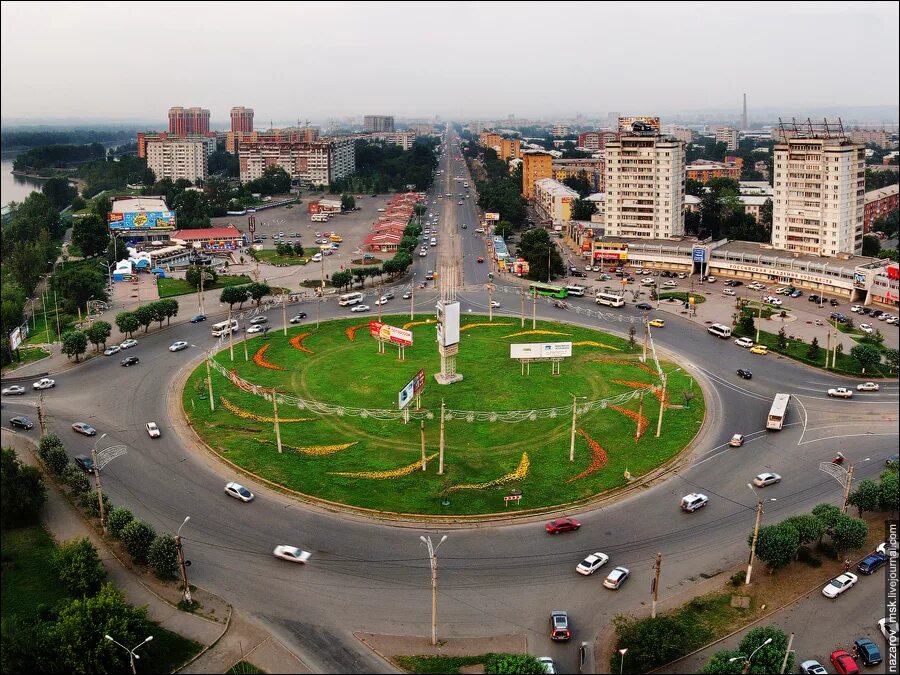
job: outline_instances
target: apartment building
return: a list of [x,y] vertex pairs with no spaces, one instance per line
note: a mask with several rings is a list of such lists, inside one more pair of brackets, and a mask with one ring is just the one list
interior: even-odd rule
[[231,126],[231,132],[253,132],[253,127],[254,109],[241,106],[235,106],[230,110]]
[[215,152],[218,146],[217,134],[214,132],[209,132],[205,134],[184,134],[178,135],[166,132],[147,131],[137,133],[137,156],[140,158],[147,158],[147,144],[152,141],[178,140],[179,139],[193,141],[203,143],[208,156]]
[[822,256],[860,253],[862,246],[865,186],[865,147],[848,140],[841,132],[837,134],[826,126],[789,128],[790,140],[775,145],[772,246],[777,249]]
[[617,132],[603,131],[592,131],[580,133],[578,137],[578,147],[593,151],[603,151],[605,144],[608,140],[615,140],[619,137]]
[[553,157],[551,154],[543,152],[523,152],[521,157],[523,162],[523,178],[522,193],[525,198],[530,201],[534,199],[535,195],[535,183],[539,180],[552,177],[552,165]]
[[256,131],[230,131],[225,134],[225,150],[230,153],[235,154],[240,144],[245,142],[250,143],[289,143],[312,142],[319,140],[319,130],[314,127],[289,127],[285,128]]
[[731,178],[735,180],[739,180],[741,175],[741,164],[730,162],[718,162],[707,160],[698,160],[686,166],[686,177],[700,182],[705,183],[714,178]]
[[877,130],[857,128],[849,131],[848,136],[852,142],[865,145],[872,144],[882,148],[887,148],[891,146],[890,140],[890,136],[885,130]]
[[864,200],[864,232],[870,232],[875,221],[886,216],[891,212],[900,208],[900,202],[898,202],[898,192],[900,192],[900,185],[895,184],[879,189],[870,191],[865,193]]
[[394,116],[372,115],[366,115],[364,118],[364,130],[369,133],[382,132],[388,132],[390,133],[395,131],[394,120]]
[[554,223],[561,223],[571,220],[571,202],[579,197],[579,193],[551,178],[546,178],[535,182],[535,207],[542,220],[548,220]]
[[738,130],[732,127],[726,126],[715,128],[715,138],[717,142],[722,142],[726,143],[726,151],[734,151],[738,149],[739,141],[739,137]]
[[240,177],[242,182],[252,181],[262,176],[266,168],[273,166],[281,166],[292,178],[303,185],[326,186],[355,172],[355,139],[347,137],[335,137],[313,142],[272,142],[268,141],[246,142],[239,143]]
[[407,150],[413,147],[417,136],[415,132],[411,131],[403,132],[377,132],[363,136],[364,139],[369,139],[400,146],[403,150]]
[[582,174],[591,182],[591,190],[595,193],[603,192],[605,183],[605,160],[598,158],[581,158],[577,159],[553,159],[552,166],[553,178],[557,181],[561,182],[570,177],[577,177]]
[[685,143],[660,134],[642,118],[634,131],[623,133],[619,140],[606,143],[605,218],[606,236],[649,238],[669,238],[684,235],[684,223]]
[[148,167],[153,171],[157,181],[166,178],[176,181],[180,179],[185,179],[195,183],[206,179],[208,170],[208,154],[205,143],[201,140],[175,138],[152,140],[146,143],[146,154]]
[[197,134],[205,134],[209,132],[210,110],[199,107],[184,108],[179,106],[169,108],[168,112],[169,128],[169,133],[174,135]]

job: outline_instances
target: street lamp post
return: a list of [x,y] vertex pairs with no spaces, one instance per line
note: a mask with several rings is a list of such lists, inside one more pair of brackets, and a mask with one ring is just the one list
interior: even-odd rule
[[629,648],[623,648],[618,650],[618,652],[620,655],[620,675],[623,673],[624,667],[624,662],[625,654],[627,653],[628,649]]
[[741,655],[729,658],[729,663],[741,660],[743,659],[742,674],[746,675],[750,669],[751,661],[756,652],[773,641],[771,637],[767,639],[760,645],[748,656]]
[[583,400],[588,397],[583,396],[579,397],[573,394],[573,400],[572,421],[570,439],[570,451],[569,456],[570,462],[574,462],[575,439],[576,431],[577,400]]
[[430,561],[432,593],[432,615],[431,619],[432,631],[432,645],[437,645],[436,634],[436,607],[437,575],[437,562],[436,553],[439,546],[447,540],[447,535],[444,535],[436,546],[433,545],[430,536],[420,536],[420,540],[427,546]]
[[[763,501],[753,487],[751,483],[747,483],[748,487],[757,499],[755,522],[751,544],[751,548],[745,580],[745,586],[751,583],[752,570],[755,557],[755,553],[761,519],[763,512]],[[775,497],[768,500],[775,501]]]
[[189,604],[192,604],[192,599],[186,571],[187,565],[184,558],[183,548],[180,533],[185,524],[190,520],[190,516],[186,516],[183,522],[177,531],[175,539],[176,543],[183,588],[182,596],[184,601]]
[[414,301],[415,281],[416,273],[413,273],[411,281],[410,300],[410,320],[413,320],[414,314]]
[[135,652],[143,645],[153,640],[153,635],[149,636],[142,642],[132,649],[129,649],[114,639],[110,635],[106,634],[105,639],[114,643],[129,652],[131,669],[133,674],[137,675],[136,665],[135,661],[140,658]]

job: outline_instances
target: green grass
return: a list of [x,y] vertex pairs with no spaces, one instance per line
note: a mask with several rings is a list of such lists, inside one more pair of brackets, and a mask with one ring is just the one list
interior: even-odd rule
[[[197,289],[193,286],[183,279],[167,278],[160,278],[158,281],[158,290],[160,298],[165,298],[196,293]],[[208,285],[204,285],[204,290],[210,290],[221,289],[227,287],[252,283],[252,279],[245,275],[220,275],[216,283]]]
[[227,675],[246,675],[260,673],[264,673],[267,672],[249,662],[241,660],[233,666],[227,671]]
[[484,654],[476,656],[397,656],[393,658],[394,662],[408,673],[425,674],[451,674],[460,673],[460,667],[474,665],[483,664],[491,654]]
[[659,292],[659,299],[664,300],[671,298],[681,301],[682,303],[687,302],[689,297],[692,296],[695,304],[701,304],[707,300],[701,292],[696,291],[692,294],[688,292],[672,291]]
[[60,582],[50,566],[49,560],[56,548],[56,544],[43,527],[37,525],[4,531],[0,542],[2,553],[2,602],[0,615],[4,620],[13,616],[28,619],[36,615],[41,607],[52,607],[59,603],[72,599],[66,587]]
[[[576,462],[568,462],[571,415],[563,410],[559,417],[518,422],[467,421],[463,416],[446,420],[445,476],[436,475],[437,461],[430,461],[428,470],[386,480],[335,475],[331,472],[390,471],[413,464],[421,456],[419,424],[344,415],[318,415],[281,404],[279,417],[305,420],[280,423],[284,454],[277,454],[271,422],[241,418],[223,408],[222,397],[241,411],[272,417],[271,403],[240,390],[219,374],[212,375],[217,410],[210,413],[208,401],[198,398],[206,368],[201,366],[190,376],[182,396],[195,428],[216,452],[248,470],[299,491],[332,500],[385,511],[454,514],[471,514],[504,511],[503,497],[512,486],[523,490],[522,509],[546,507],[586,498],[626,483],[624,471],[639,477],[677,454],[693,437],[703,419],[704,405],[699,388],[689,409],[670,409],[665,414],[662,438],[654,437],[660,403],[651,395],[644,396],[643,413],[650,423],[639,443],[634,442],[636,422],[622,413],[608,408],[579,415],[578,425],[606,451],[609,464],[589,475],[573,479],[591,464],[591,450],[584,436],[576,436]],[[441,362],[434,345],[434,324],[413,326],[415,345],[406,349],[406,362],[397,362],[396,347],[379,356],[366,327],[370,316],[324,323],[319,331],[308,325],[291,328],[287,339],[280,334],[247,340],[249,356],[266,344],[265,360],[288,370],[271,370],[244,360],[243,344],[237,341],[233,365],[226,348],[216,359],[254,383],[307,399],[352,407],[396,410],[398,393],[421,366],[427,373],[421,405],[436,415],[425,422],[426,450],[429,455],[438,450],[438,418],[442,397],[449,409],[490,411],[529,410],[571,405],[572,393],[595,400],[635,390],[634,381],[649,385],[659,382],[637,362],[640,346],[630,349],[626,340],[569,324],[538,322],[538,329],[565,333],[561,335],[521,335],[518,320],[504,317],[463,332],[457,367],[466,379],[448,387],[437,386],[433,378]],[[533,364],[529,376],[521,376],[519,364],[509,358],[509,343],[555,340],[590,341],[601,345],[574,345],[573,357],[563,362],[561,376],[551,377],[549,363]],[[447,492],[451,486],[492,481],[515,471],[525,451],[531,464],[527,477],[493,489],[465,489]],[[682,403],[682,392],[694,386],[688,375],[666,362],[671,402]],[[349,444],[355,445],[327,455],[304,454],[292,448]],[[294,349],[288,339],[302,332],[311,334],[302,342],[313,354]],[[343,331],[354,325],[362,325],[352,343]],[[487,317],[465,316],[465,323],[487,323]],[[623,406],[636,414],[640,403],[635,399]],[[394,323],[403,326],[407,319],[395,316]]]
[[6,370],[25,365],[49,356],[49,354],[42,349],[36,348],[27,349],[24,347],[20,347],[18,351],[21,360],[15,360],[15,351],[13,359]]
[[[756,307],[744,306],[741,310],[741,315],[745,316],[749,316],[755,319],[760,318],[760,311],[758,306]],[[769,306],[764,306],[761,313],[763,319],[767,319],[779,314],[781,310],[777,310]]]
[[[29,337],[24,341],[24,345],[33,345],[50,343],[59,341],[56,318],[52,295],[47,307],[46,320],[44,312],[39,306],[32,320],[29,318]],[[59,323],[60,331],[64,333],[71,328],[73,323],[77,318],[63,312],[61,307],[57,307],[59,314]]]
[[274,265],[306,265],[309,258],[319,252],[319,247],[305,247],[303,257],[299,256],[281,256],[273,249],[265,249],[258,251],[253,251],[250,255],[261,262],[265,262]]
[[[203,647],[201,644],[165,629],[155,622],[150,622],[150,632],[153,636],[153,641],[142,647],[140,654],[140,661],[139,672],[171,673],[201,651]],[[261,671],[245,671],[249,672],[263,672]]]

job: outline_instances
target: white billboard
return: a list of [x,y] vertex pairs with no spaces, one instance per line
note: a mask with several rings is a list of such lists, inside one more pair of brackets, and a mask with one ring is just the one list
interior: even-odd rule
[[488,221],[499,221],[500,219],[500,214],[495,212],[486,212],[485,215],[485,220]]
[[534,343],[510,344],[510,358],[515,359],[538,359],[561,358],[571,357],[572,353],[572,342],[557,342],[553,343]]

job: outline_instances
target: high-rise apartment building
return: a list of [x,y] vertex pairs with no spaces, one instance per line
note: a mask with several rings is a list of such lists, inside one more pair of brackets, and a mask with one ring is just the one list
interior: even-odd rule
[[284,143],[291,142],[313,142],[319,140],[319,130],[314,127],[289,127],[278,129],[271,129],[258,131],[240,132],[233,131],[225,133],[225,150],[230,153],[235,154],[240,144],[245,142],[249,143],[264,142]]
[[542,152],[525,152],[522,154],[523,166],[523,177],[522,194],[529,201],[534,199],[535,195],[535,183],[539,180],[552,177],[552,155]]
[[579,134],[578,141],[578,146],[589,150],[596,151],[603,150],[606,141],[618,139],[618,132],[604,131],[592,131]]
[[242,106],[236,106],[231,109],[231,132],[251,132],[254,130],[253,126],[254,110],[251,108],[246,108]]
[[725,142],[727,146],[726,151],[734,151],[738,149],[739,139],[738,134],[738,130],[727,126],[715,128],[715,137],[717,142]]
[[685,144],[681,141],[660,135],[643,121],[636,120],[635,130],[623,132],[619,139],[606,143],[605,220],[605,233],[609,236],[647,238],[668,238],[684,235]]
[[394,132],[394,116],[370,115],[366,115],[364,118],[364,130],[367,132]]
[[355,169],[355,141],[351,138],[335,137],[313,142],[271,142],[267,141],[243,142],[239,144],[240,176],[242,183],[261,177],[268,166],[281,166],[291,177],[305,185],[326,186],[353,173]]
[[169,133],[181,136],[188,134],[205,134],[209,132],[210,110],[197,107],[193,107],[186,109],[182,107],[173,107],[168,110],[169,128]]
[[208,157],[206,145],[202,140],[193,140],[178,138],[169,138],[157,140],[151,140],[146,143],[147,166],[154,172],[156,180],[166,178],[176,181],[180,179],[185,179],[195,183],[206,179],[208,170]]
[[165,132],[147,131],[137,133],[137,157],[142,158],[147,158],[147,146],[149,142],[158,141],[182,139],[204,143],[208,155],[213,154],[217,149],[218,144],[217,140],[217,136],[215,132],[210,132],[206,134],[185,134],[177,135]]
[[789,129],[790,140],[775,145],[774,153],[772,246],[777,249],[822,256],[861,253],[863,231],[865,187],[865,148],[846,139],[843,133],[827,125],[812,125]]

